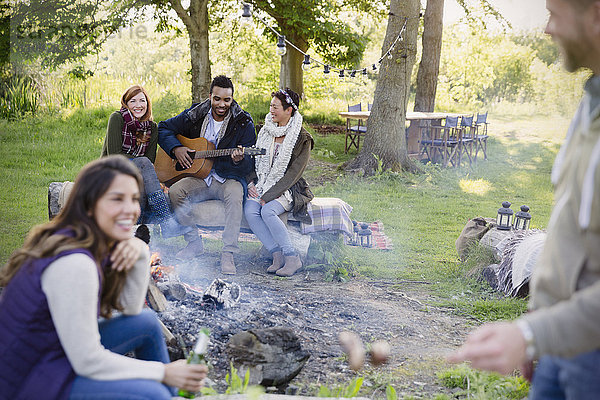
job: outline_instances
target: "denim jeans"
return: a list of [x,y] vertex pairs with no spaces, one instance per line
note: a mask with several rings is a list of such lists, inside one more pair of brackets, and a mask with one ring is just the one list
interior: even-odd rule
[[[139,360],[158,361],[169,364],[169,358],[162,332],[156,316],[152,310],[145,309],[139,315],[131,316],[119,316],[99,322],[99,329],[102,345],[107,349],[120,354],[125,354],[132,351]],[[173,390],[159,382],[147,379],[135,379],[103,381],[77,376],[74,381],[69,399],[74,400],[164,400],[171,399],[174,394]]]
[[532,384],[529,395],[529,400],[590,400],[600,398],[600,350],[589,352],[569,359],[552,356],[545,356],[541,357],[533,376]]
[[243,209],[249,226],[254,233],[264,245],[266,249],[272,253],[280,248],[285,255],[295,255],[296,251],[291,242],[289,234],[285,225],[279,217],[285,210],[283,206],[277,200],[273,200],[261,206],[259,202],[248,198]]

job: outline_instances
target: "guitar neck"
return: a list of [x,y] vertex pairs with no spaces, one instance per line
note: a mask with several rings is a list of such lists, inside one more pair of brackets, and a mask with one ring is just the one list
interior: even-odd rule
[[[237,148],[230,148],[228,149],[219,149],[200,151],[196,151],[194,158],[196,159],[200,158],[204,159],[205,158],[212,158],[231,155],[236,149]],[[244,154],[246,154],[245,148],[244,150]]]

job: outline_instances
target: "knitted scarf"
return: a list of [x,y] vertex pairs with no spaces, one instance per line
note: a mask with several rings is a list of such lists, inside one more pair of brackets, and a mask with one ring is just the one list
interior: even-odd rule
[[[258,179],[256,186],[259,196],[261,196],[265,193],[283,177],[287,169],[292,153],[294,147],[298,139],[302,127],[303,117],[296,111],[285,126],[279,126],[273,122],[270,112],[265,116],[265,123],[258,136],[256,144],[257,148],[263,148],[268,149],[267,155],[256,156],[255,165],[255,169]],[[275,137],[286,136],[281,144],[277,158],[273,161],[274,143]],[[286,190],[285,195],[291,202],[291,197]]]
[[132,115],[128,108],[124,107],[119,110],[124,120],[124,123],[122,131],[122,149],[125,153],[133,155],[135,157],[142,156],[145,154],[151,135],[151,121],[139,121]]

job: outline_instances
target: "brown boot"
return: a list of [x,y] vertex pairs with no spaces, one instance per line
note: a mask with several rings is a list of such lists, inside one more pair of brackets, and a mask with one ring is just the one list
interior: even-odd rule
[[289,277],[302,268],[302,263],[298,255],[293,255],[291,256],[285,256],[285,263],[283,267],[276,271],[276,275],[280,276]]
[[203,246],[202,239],[200,236],[198,239],[188,242],[185,248],[184,248],[177,253],[175,257],[176,259],[185,260],[191,259],[199,256],[203,254]]
[[226,275],[235,275],[236,273],[236,266],[235,268],[233,253],[229,252],[222,252],[221,261],[221,272]]
[[272,252],[273,260],[272,265],[267,268],[266,272],[269,273],[274,273],[278,270],[284,266],[284,259],[282,251],[277,251],[273,253]]

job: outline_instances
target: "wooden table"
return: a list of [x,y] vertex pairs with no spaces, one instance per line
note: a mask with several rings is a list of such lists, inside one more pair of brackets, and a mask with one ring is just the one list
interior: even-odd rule
[[[473,114],[453,113],[427,112],[407,112],[406,116],[406,120],[411,122],[408,129],[407,146],[407,151],[409,155],[416,155],[420,154],[420,121],[427,120],[440,124],[442,120],[449,116],[454,117],[469,116]],[[338,113],[342,118],[366,120],[370,117],[370,111],[360,111],[352,112],[344,111]]]

